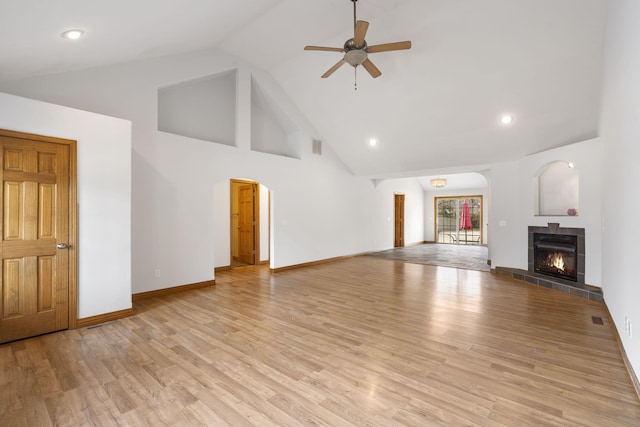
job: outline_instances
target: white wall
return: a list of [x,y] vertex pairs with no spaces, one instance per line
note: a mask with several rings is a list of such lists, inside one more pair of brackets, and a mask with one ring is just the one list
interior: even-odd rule
[[[371,180],[353,177],[325,143],[322,156],[311,155],[311,139],[320,137],[270,77],[224,52],[212,50],[3,83],[1,89],[48,101],[129,119],[133,122],[132,192],[132,286],[135,293],[211,280],[217,259],[229,255],[229,205],[229,179],[241,177],[261,182],[272,191],[272,209],[273,215],[271,265],[275,268],[368,251],[373,247],[371,209],[377,196]],[[157,131],[157,88],[234,69],[237,69],[236,147],[228,146]],[[251,78],[259,82],[260,86],[300,130],[300,146],[301,160],[251,151]],[[155,270],[160,270],[160,277],[154,277]]]
[[[520,162],[521,207],[520,216],[525,223],[522,231],[525,244],[524,249],[520,248],[525,261],[524,269],[526,269],[527,251],[527,226],[545,226],[550,222],[559,223],[561,227],[585,228],[585,282],[595,286],[602,286],[602,233],[601,229],[602,213],[602,159],[604,148],[601,138],[593,139],[528,156]],[[579,202],[578,216],[535,216],[536,204],[535,178],[543,167],[555,161],[573,162],[579,179],[578,204]]]
[[405,222],[404,236],[405,246],[424,242],[424,192],[418,181],[414,178],[399,178],[382,181],[376,185],[374,203],[370,211],[364,214],[374,222],[371,230],[372,234],[369,238],[373,237],[373,249],[378,250],[393,248],[395,228],[394,224],[395,210],[395,201],[394,194],[405,194],[404,216]]
[[[595,286],[602,286],[601,186],[602,177],[601,164],[604,143],[598,138],[531,155],[517,162],[495,165],[491,166],[491,190],[492,210],[489,223],[491,228],[489,240],[490,256],[493,267],[500,266],[527,269],[528,226],[545,226],[550,222],[557,222],[562,227],[570,227],[585,228],[586,261],[585,268],[585,282]],[[579,203],[580,207],[578,216],[536,216],[537,207],[535,201],[537,194],[535,180],[541,169],[553,161],[570,161],[574,163],[579,176]]]
[[526,252],[527,240],[525,239],[527,227],[526,221],[521,221],[520,214],[520,205],[523,199],[519,185],[520,167],[519,162],[511,162],[492,165],[489,176],[489,192],[491,199],[491,210],[489,214],[489,232],[488,237],[489,257],[493,269],[497,266],[520,268],[526,269],[527,265]]
[[159,89],[158,94],[158,130],[209,141],[215,141],[229,145],[235,145],[235,130],[236,71],[231,71],[186,82]]
[[558,216],[565,216],[571,208],[578,212],[580,211],[579,198],[579,171],[574,167],[568,167],[573,163],[566,161],[554,161],[546,166],[538,173],[537,188],[537,193],[534,189],[534,200],[537,194],[537,208],[535,212],[537,215]]
[[82,318],[131,308],[131,122],[123,120],[0,93],[0,128],[10,130],[76,140],[77,144],[77,195],[79,224],[78,257],[79,261],[78,282],[78,317]]
[[[611,0],[609,8],[606,42],[605,68],[602,97],[601,136],[606,146],[604,153],[605,160],[603,174],[606,178],[606,186],[603,190],[603,279],[604,297],[636,375],[640,375],[640,288],[637,277],[640,252],[637,228],[630,224],[630,216],[640,211],[640,198],[637,193],[640,180],[640,109],[640,27],[637,23],[637,18],[640,14],[640,2],[625,0]],[[625,327],[625,317],[632,323],[632,335],[628,334]]]
[[300,158],[300,148],[301,134],[296,126],[273,100],[270,95],[263,90],[259,82],[255,79],[251,79],[251,150],[296,158]]

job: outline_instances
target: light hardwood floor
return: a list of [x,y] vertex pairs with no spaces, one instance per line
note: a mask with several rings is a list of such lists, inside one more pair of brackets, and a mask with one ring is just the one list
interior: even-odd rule
[[[250,267],[217,273],[215,287],[141,301],[132,317],[91,329],[66,331],[0,346],[0,422],[1,426],[161,425],[190,426],[408,425],[553,426],[640,426],[640,405],[621,358],[604,306],[577,297],[482,272],[359,257],[270,275],[268,269]],[[602,317],[604,325],[594,324],[591,316]]]

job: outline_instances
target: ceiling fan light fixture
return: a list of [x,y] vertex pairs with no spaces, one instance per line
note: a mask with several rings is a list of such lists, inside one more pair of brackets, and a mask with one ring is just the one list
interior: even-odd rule
[[355,67],[362,64],[367,58],[367,54],[364,50],[360,50],[356,49],[357,50],[351,50],[346,53],[344,57],[345,61],[351,65]]
[[446,186],[447,182],[447,180],[443,178],[436,178],[430,180],[430,185],[435,188],[442,188]]

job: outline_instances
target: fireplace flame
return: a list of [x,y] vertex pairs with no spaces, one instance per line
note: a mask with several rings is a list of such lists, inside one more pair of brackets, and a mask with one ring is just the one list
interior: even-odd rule
[[565,271],[565,264],[561,253],[554,253],[554,254],[551,259],[551,265],[561,271]]

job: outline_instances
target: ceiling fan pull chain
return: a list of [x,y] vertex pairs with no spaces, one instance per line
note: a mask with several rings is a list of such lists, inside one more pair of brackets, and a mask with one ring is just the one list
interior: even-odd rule
[[357,91],[357,67],[358,66],[354,67],[354,91]]

